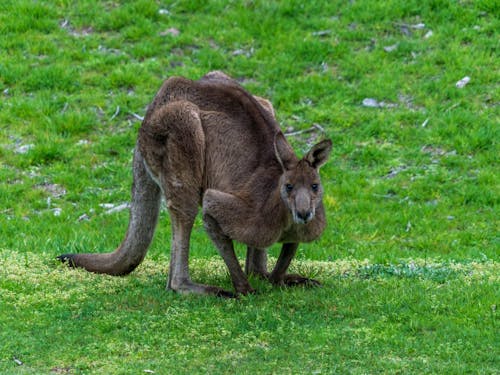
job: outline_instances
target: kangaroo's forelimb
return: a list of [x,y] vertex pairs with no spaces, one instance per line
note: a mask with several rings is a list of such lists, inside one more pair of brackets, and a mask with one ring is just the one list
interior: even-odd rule
[[297,274],[292,274],[286,273],[296,253],[299,243],[283,243],[279,257],[271,273],[267,271],[267,251],[263,249],[248,247],[245,265],[245,273],[248,275],[252,274],[268,281],[277,286],[288,287],[301,285],[312,286],[319,286],[322,284],[316,280],[301,276]]
[[295,255],[298,248],[299,243],[283,243],[281,252],[273,270],[269,275],[269,281],[274,284],[280,286],[295,286],[300,285],[315,286],[319,286],[322,284],[316,280],[312,279],[296,274],[291,274],[287,273],[290,264]]

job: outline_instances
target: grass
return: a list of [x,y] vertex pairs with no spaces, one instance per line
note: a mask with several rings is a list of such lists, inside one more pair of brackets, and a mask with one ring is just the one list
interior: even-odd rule
[[[195,296],[181,296],[163,291],[166,259],[155,262],[148,260],[137,272],[126,278],[100,277],[83,272],[57,268],[38,254],[14,255],[3,252],[1,258],[8,327],[16,334],[8,338],[3,329],[3,351],[27,363],[17,368],[19,373],[58,372],[138,373],[150,370],[159,373],[315,373],[364,373],[393,372],[417,373],[494,373],[497,369],[497,322],[494,306],[483,306],[482,302],[497,298],[493,284],[498,283],[499,265],[490,261],[465,264],[427,264],[418,260],[409,263],[383,267],[352,259],[333,262],[303,261],[295,264],[295,270],[320,273],[325,281],[324,288],[313,290],[274,290],[266,284],[254,280],[262,293],[241,300],[231,301]],[[222,261],[214,259],[193,261],[195,276],[217,284],[229,285]],[[13,358],[7,358],[8,370],[14,371]]]
[[[495,1],[320,1],[314,2],[280,1],[54,1],[5,0],[0,6],[0,373],[172,373],[498,373],[499,236],[499,132],[498,11]],[[329,225],[323,237],[314,243],[301,245],[295,269],[324,281],[321,289],[279,290],[252,279],[260,294],[234,301],[176,295],[163,291],[168,268],[169,220],[165,210],[145,264],[127,278],[114,278],[66,270],[52,260],[58,253],[111,250],[121,241],[129,218],[126,212],[108,214],[102,204],[128,202],[131,182],[130,163],[140,117],[165,77],[179,75],[196,78],[216,68],[238,78],[251,92],[271,99],[284,129],[304,130],[318,123],[335,144],[331,160],[322,170]],[[226,271],[198,220],[192,236],[192,263],[196,280],[230,287]],[[300,155],[320,134],[312,132],[289,138]],[[367,97],[384,104],[376,108],[362,105]],[[461,90],[454,84],[467,75],[471,81]],[[276,258],[276,247],[269,251]]]

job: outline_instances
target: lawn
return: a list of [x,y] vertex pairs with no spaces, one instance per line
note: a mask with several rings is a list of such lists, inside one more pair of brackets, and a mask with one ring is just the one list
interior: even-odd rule
[[[458,1],[189,1],[3,0],[0,11],[0,373],[15,374],[261,373],[266,374],[397,373],[496,374],[500,372],[500,334],[497,307],[500,301],[499,181],[500,97],[498,59],[500,13],[494,0]],[[165,290],[169,259],[170,228],[168,213],[163,208],[155,238],[144,263],[129,276],[116,278],[67,269],[53,260],[60,253],[111,251],[120,243],[127,227],[128,212],[118,209],[130,199],[132,153],[141,117],[164,79],[177,74],[195,79],[212,70],[223,70],[253,93],[271,99],[284,132],[300,156],[315,141],[328,137],[335,144],[329,163],[321,169],[329,225],[320,240],[300,246],[293,270],[322,280],[323,288],[277,289],[258,279],[250,280],[258,294],[234,300],[178,295]],[[198,219],[192,235],[191,263],[195,280],[230,288],[229,275]],[[278,247],[272,247],[270,263],[277,259]],[[243,262],[244,246],[236,246]]]

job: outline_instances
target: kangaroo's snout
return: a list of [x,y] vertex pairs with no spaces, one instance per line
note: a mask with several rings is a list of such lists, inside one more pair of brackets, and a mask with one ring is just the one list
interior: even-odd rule
[[298,224],[305,224],[313,219],[314,215],[314,208],[312,207],[311,196],[309,192],[305,189],[300,189],[297,193],[294,200],[295,206],[293,210],[293,217],[294,221]]

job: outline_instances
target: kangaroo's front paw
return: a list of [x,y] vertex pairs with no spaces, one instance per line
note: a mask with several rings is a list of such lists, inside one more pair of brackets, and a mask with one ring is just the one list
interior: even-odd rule
[[287,274],[282,277],[278,277],[271,275],[269,278],[270,282],[275,285],[289,287],[297,286],[316,287],[320,287],[321,283],[317,280],[301,276],[297,274]]
[[284,282],[286,286],[298,286],[302,285],[308,287],[320,287],[321,283],[318,281],[314,279],[309,278],[294,274],[288,274],[290,275],[285,275]]

